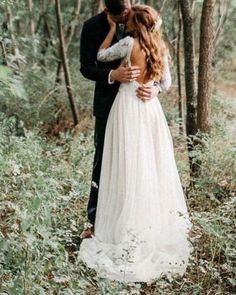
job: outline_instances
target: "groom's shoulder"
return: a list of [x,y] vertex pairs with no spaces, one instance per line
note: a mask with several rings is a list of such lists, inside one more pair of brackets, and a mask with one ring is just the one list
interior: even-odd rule
[[107,18],[105,13],[104,11],[86,20],[84,23],[85,24],[88,26],[94,26],[94,25],[96,26],[106,24]]

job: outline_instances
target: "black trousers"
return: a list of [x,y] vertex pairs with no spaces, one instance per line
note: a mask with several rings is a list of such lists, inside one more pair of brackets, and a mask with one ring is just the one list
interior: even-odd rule
[[92,176],[91,187],[88,204],[87,209],[87,215],[89,222],[94,224],[96,215],[97,202],[98,198],[98,194],[99,184],[101,169],[103,150],[105,133],[107,118],[100,118],[96,117],[95,122],[94,143],[95,147],[95,151]]

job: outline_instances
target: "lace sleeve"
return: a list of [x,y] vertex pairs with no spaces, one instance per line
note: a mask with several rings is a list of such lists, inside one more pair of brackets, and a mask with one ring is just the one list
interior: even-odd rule
[[128,36],[127,36],[112,46],[106,49],[100,49],[97,54],[97,59],[98,61],[107,62],[119,59],[126,57],[129,52],[130,47],[132,43],[132,37]]
[[159,84],[162,90],[168,90],[170,87],[172,82],[169,66],[169,55],[167,54],[165,54],[164,59],[164,71],[161,79]]

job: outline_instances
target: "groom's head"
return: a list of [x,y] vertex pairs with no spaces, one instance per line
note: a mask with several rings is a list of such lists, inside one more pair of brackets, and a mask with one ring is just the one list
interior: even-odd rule
[[105,7],[105,11],[109,13],[114,21],[118,23],[124,23],[129,12],[130,12],[131,6],[130,0],[104,0],[106,8]]

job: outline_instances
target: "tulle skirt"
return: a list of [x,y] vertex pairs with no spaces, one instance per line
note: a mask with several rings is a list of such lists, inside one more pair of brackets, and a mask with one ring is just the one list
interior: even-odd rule
[[123,282],[149,282],[158,278],[164,273],[169,277],[175,274],[184,275],[193,248],[189,239],[189,232],[192,226],[189,215],[175,160],[172,137],[164,114],[158,98],[154,98],[144,102],[137,98],[135,90],[139,86],[138,82],[120,84],[121,85],[110,112],[107,123],[105,137],[95,225],[95,231],[93,236],[82,241],[79,253],[80,258],[91,268],[95,269],[99,276]]

